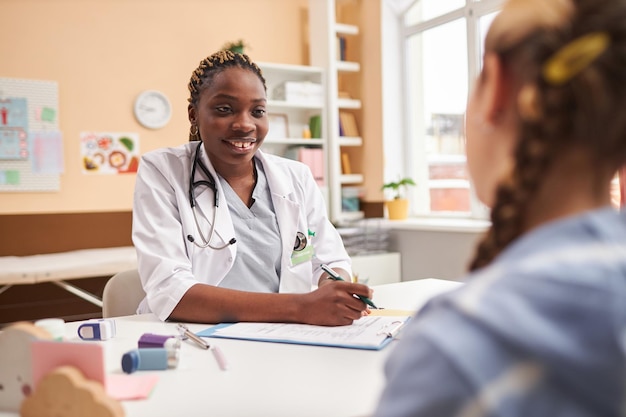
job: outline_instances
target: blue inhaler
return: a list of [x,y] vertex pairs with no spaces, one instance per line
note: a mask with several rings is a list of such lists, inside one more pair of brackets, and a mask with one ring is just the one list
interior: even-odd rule
[[138,348],[125,353],[122,358],[121,364],[122,368],[125,373],[131,373],[141,370],[164,370],[170,368],[174,368],[178,365],[181,342],[179,338],[172,336],[158,335],[149,333],[145,333],[140,338],[138,342]]
[[179,349],[163,348],[138,348],[125,353],[122,358],[121,363],[123,371],[128,374],[142,370],[165,370],[169,368],[174,368],[178,365],[179,359]]

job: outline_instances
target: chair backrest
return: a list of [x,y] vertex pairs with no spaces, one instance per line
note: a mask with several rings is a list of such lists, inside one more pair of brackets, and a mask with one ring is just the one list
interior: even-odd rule
[[105,318],[135,314],[139,304],[145,296],[145,294],[139,276],[138,271],[135,269],[117,273],[108,280],[104,287],[102,300],[103,302],[103,317]]

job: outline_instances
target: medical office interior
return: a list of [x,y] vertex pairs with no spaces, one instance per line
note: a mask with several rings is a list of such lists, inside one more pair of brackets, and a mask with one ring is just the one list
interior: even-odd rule
[[[14,135],[0,143],[0,259],[56,254],[44,262],[63,262],[69,283],[99,297],[110,274],[89,270],[83,278],[74,258],[62,257],[78,250],[131,247],[131,208],[137,163],[142,153],[161,147],[176,146],[187,141],[189,126],[187,116],[188,78],[200,60],[231,42],[243,40],[244,52],[260,65],[267,80],[271,131],[262,149],[309,161],[327,200],[331,220],[342,230],[359,278],[371,284],[432,278],[459,280],[477,240],[488,224],[485,216],[464,206],[472,200],[465,175],[448,181],[451,195],[429,186],[435,174],[462,167],[462,109],[453,114],[436,113],[422,130],[438,140],[436,146],[454,148],[454,156],[425,170],[426,158],[407,160],[403,139],[412,125],[401,114],[410,90],[402,84],[406,66],[401,57],[401,27],[406,21],[401,12],[409,1],[384,0],[1,0],[0,51],[0,107],[4,107],[2,134]],[[41,277],[35,282],[8,284],[0,279],[0,324],[53,316],[75,321],[100,316],[100,307]],[[385,200],[389,198],[382,185],[402,177],[413,177],[417,186],[407,188],[411,213],[406,220],[389,220]],[[147,100],[167,100],[171,111],[157,127],[142,124],[134,110],[139,98],[152,91],[160,93]],[[21,126],[11,126],[10,111],[25,111],[29,114]],[[458,199],[460,188],[462,209],[448,207]],[[27,141],[20,138],[17,129],[29,130]],[[362,247],[368,239],[378,239],[372,247]],[[25,272],[35,264],[24,263]]]

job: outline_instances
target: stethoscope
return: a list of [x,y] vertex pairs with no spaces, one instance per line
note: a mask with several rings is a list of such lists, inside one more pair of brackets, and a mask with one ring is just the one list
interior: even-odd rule
[[[202,244],[197,243],[191,234],[187,235],[187,239],[199,248],[204,248],[209,247],[216,250],[224,249],[237,242],[233,236],[226,244],[219,246],[214,246],[210,244],[213,237],[219,203],[219,197],[214,177],[200,158],[200,149],[202,144],[201,140],[195,151],[189,183],[189,198],[192,211],[198,234],[203,242]],[[213,191],[214,197],[214,202],[213,219],[208,239],[204,236],[199,223],[196,211],[195,189],[200,186],[207,186]],[[194,181],[197,165],[209,180],[204,180]]]

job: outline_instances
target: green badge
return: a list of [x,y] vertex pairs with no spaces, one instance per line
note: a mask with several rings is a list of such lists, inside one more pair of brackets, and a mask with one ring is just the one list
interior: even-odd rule
[[294,250],[292,253],[291,258],[292,265],[297,265],[306,262],[311,261],[314,255],[314,249],[312,244],[308,244],[306,247],[298,251]]

